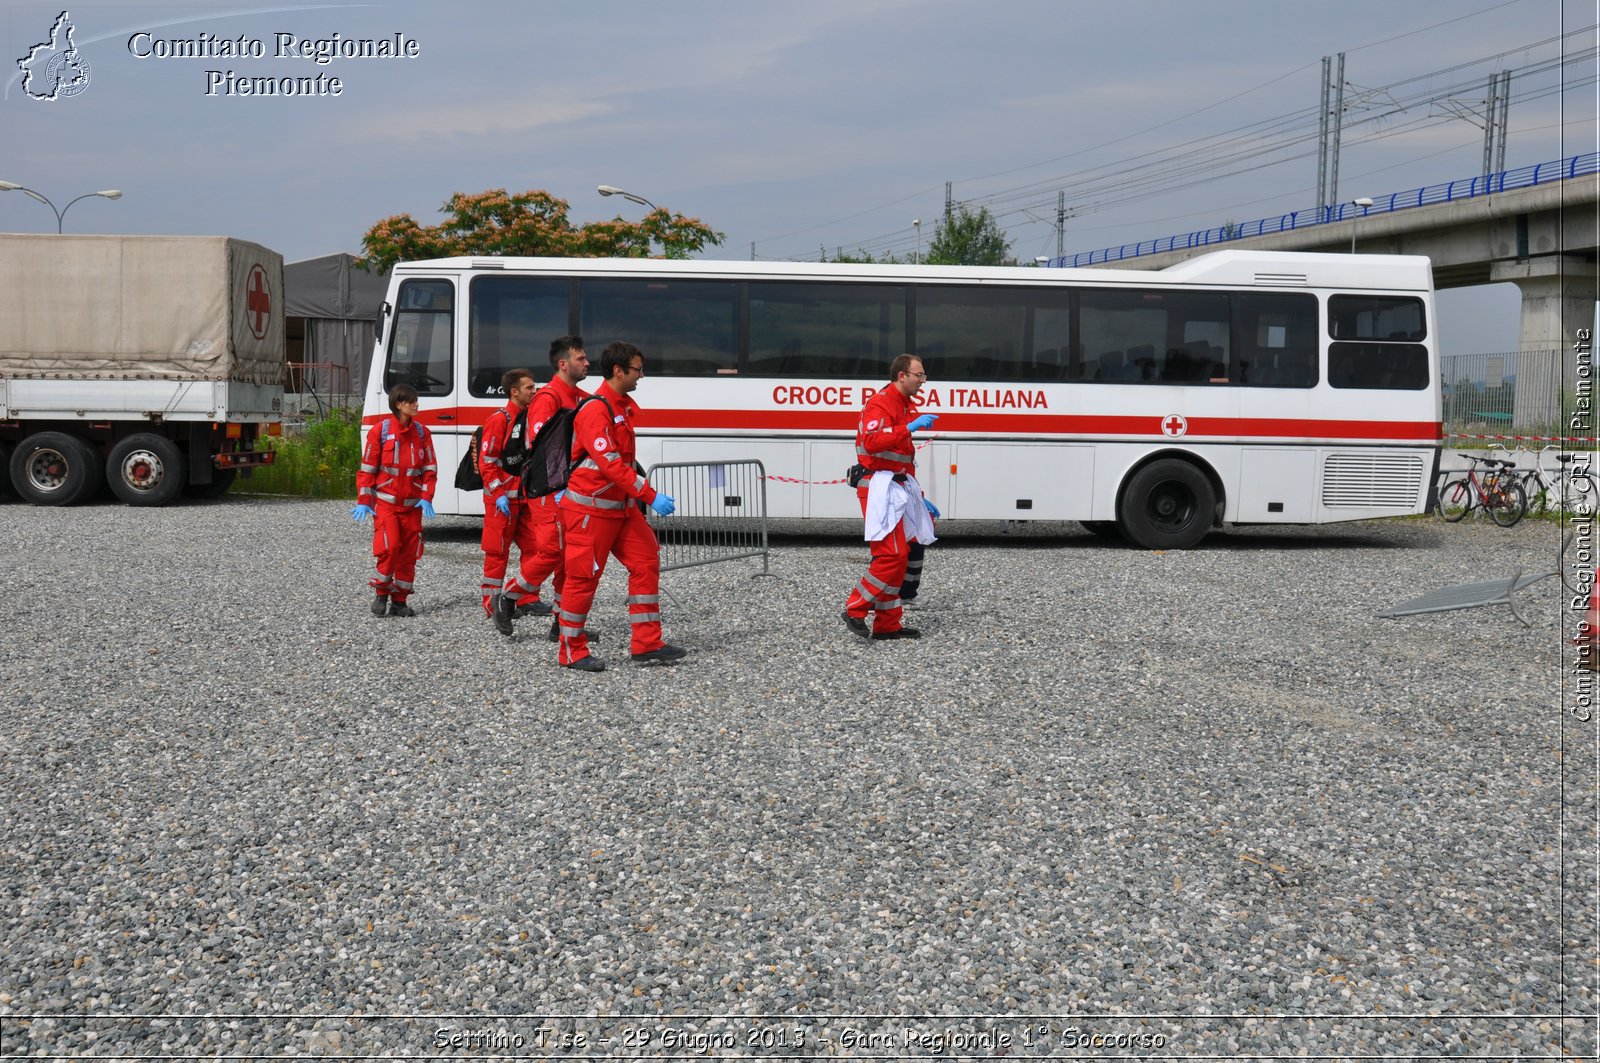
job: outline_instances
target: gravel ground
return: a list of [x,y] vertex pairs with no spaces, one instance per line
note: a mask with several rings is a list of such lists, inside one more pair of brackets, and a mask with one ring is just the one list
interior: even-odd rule
[[0,780],[8,797],[0,842],[0,1055],[903,1055],[1592,1057],[1595,1051],[1596,733],[1563,639],[1575,622],[1554,579],[1523,593],[1525,628],[1502,607],[1381,621],[1373,613],[1433,588],[1556,566],[1557,528],[1418,519],[1309,528],[1231,530],[1184,554],[1108,545],[1067,525],[1005,536],[989,525],[960,530],[929,551],[921,640],[870,645],[847,634],[837,613],[866,556],[851,534],[776,539],[768,579],[750,561],[668,573],[666,637],[692,653],[673,669],[628,664],[621,569],[606,574],[592,619],[612,668],[596,676],[561,670],[537,620],[506,641],[478,613],[476,525],[448,517],[432,523],[409,621],[368,615],[368,533],[350,524],[347,503],[236,498],[151,512],[106,504],[60,511],[3,505]]

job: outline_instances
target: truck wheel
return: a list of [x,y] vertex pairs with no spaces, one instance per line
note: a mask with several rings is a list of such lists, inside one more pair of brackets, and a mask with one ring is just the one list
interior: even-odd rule
[[175,443],[163,437],[149,433],[138,433],[122,440],[112,447],[106,461],[106,475],[114,494],[125,503],[134,506],[157,506],[169,504],[181,494],[187,479],[183,454]]
[[26,438],[16,446],[9,463],[12,484],[20,496],[34,505],[68,505],[92,497],[102,484],[100,461],[87,443],[73,436],[57,432],[41,432]]
[[1128,483],[1120,508],[1121,525],[1128,538],[1136,545],[1149,549],[1186,549],[1197,544],[1211,529],[1216,505],[1215,492],[1208,477],[1192,463],[1176,459],[1160,459],[1141,469]]
[[223,495],[236,479],[237,470],[229,468],[227,469],[213,469],[211,482],[203,484],[191,483],[184,488],[184,494],[188,497],[199,499],[213,499]]

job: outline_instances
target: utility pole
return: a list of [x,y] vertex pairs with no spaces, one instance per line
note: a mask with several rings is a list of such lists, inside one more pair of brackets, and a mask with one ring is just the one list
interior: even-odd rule
[[1344,100],[1344,53],[1338,53],[1336,72],[1331,57],[1322,57],[1322,81],[1319,130],[1318,215],[1324,221],[1329,220],[1329,207],[1337,201],[1338,169]]
[[948,224],[952,211],[952,182],[947,181],[945,185],[945,193],[944,216]]
[[1056,220],[1056,259],[1061,259],[1064,254],[1064,224],[1066,216],[1065,205],[1065,191],[1058,191],[1058,200]]
[[1484,177],[1504,170],[1508,118],[1510,69],[1491,75],[1485,103],[1485,132],[1483,166]]

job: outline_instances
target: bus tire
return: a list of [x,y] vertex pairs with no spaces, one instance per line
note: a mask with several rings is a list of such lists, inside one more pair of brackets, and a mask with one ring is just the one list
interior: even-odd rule
[[160,506],[172,503],[181,493],[188,478],[184,456],[176,444],[162,436],[149,433],[137,433],[118,442],[111,449],[106,462],[106,476],[113,492],[122,502],[132,506]]
[[211,482],[203,484],[189,483],[184,489],[184,494],[188,497],[198,499],[212,499],[220,497],[225,494],[236,479],[237,470],[232,468],[213,470]]
[[1102,539],[1117,540],[1124,538],[1116,521],[1078,521],[1084,530],[1092,535]]
[[48,431],[31,435],[18,444],[11,456],[9,467],[13,487],[22,498],[34,505],[49,506],[69,505],[92,497],[102,487],[102,473],[100,461],[88,444],[74,436],[59,432]]
[[1148,549],[1186,549],[1198,544],[1211,529],[1216,505],[1215,491],[1207,475],[1189,461],[1170,458],[1155,461],[1136,472],[1124,491],[1119,511],[1121,530],[1133,544]]

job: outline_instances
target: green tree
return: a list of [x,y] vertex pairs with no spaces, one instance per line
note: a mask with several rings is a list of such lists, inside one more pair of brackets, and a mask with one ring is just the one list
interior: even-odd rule
[[887,253],[883,258],[876,258],[869,252],[859,247],[853,252],[848,252],[840,248],[836,250],[836,254],[831,260],[827,256],[824,248],[822,254],[822,262],[828,262],[854,264],[898,264],[900,260],[892,253]]
[[386,218],[372,226],[363,237],[364,263],[369,269],[382,272],[401,261],[472,255],[641,258],[648,257],[685,258],[708,245],[720,245],[725,236],[696,219],[657,208],[635,223],[618,217],[575,227],[568,218],[569,203],[540,189],[511,195],[504,188],[474,194],[456,193],[440,208],[446,219],[436,226],[420,226],[408,213]]
[[975,214],[963,206],[958,206],[954,213],[946,215],[938,224],[924,261],[931,264],[962,265],[1011,265],[1009,240],[985,207],[980,207]]

